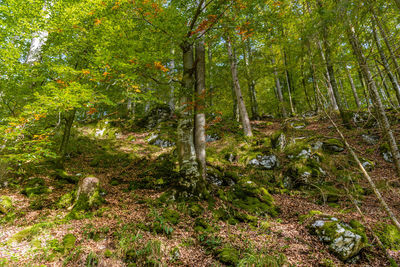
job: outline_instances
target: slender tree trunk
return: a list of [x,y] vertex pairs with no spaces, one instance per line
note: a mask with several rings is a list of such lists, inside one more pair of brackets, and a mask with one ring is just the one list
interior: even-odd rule
[[231,83],[231,90],[233,106],[232,105],[233,110],[232,108],[233,113],[233,117],[235,121],[240,122],[239,109],[238,110],[237,98],[235,92],[235,86],[233,80]]
[[381,127],[383,131],[384,135],[388,140],[390,146],[394,161],[395,166],[398,176],[400,176],[400,155],[395,138],[391,129],[390,124],[380,98],[375,82],[370,71],[369,66],[365,57],[362,50],[362,46],[360,44],[357,36],[353,28],[349,22],[347,33],[354,53],[357,58],[358,62],[363,73],[367,81],[368,86],[377,115]]
[[349,81],[349,83],[350,83],[354,98],[357,107],[359,110],[361,106],[357,91],[353,80],[350,72],[348,68],[345,68],[346,70]]
[[183,72],[182,85],[179,97],[180,106],[178,112],[177,144],[179,165],[180,169],[180,174],[179,186],[185,196],[198,195],[198,196],[203,194],[204,184],[202,181],[196,157],[196,153],[194,145],[193,122],[193,107],[189,104],[192,102],[195,85],[195,75],[194,77],[195,67],[193,49],[193,45],[186,41],[180,45],[183,53]]
[[72,109],[74,110],[67,111],[65,112],[64,119],[65,120],[64,127],[64,131],[61,144],[59,149],[60,163],[60,167],[64,166],[65,160],[66,155],[68,151],[67,152],[70,137],[71,131],[72,126],[75,119],[76,109]]
[[349,108],[346,96],[344,87],[343,86],[342,80],[340,78],[339,80],[339,85],[341,90],[340,94],[341,92],[343,100],[344,106],[347,108],[345,109],[349,109]]
[[196,88],[195,97],[196,95],[195,104],[195,146],[197,161],[198,161],[200,174],[204,182],[206,178],[206,140],[205,129],[206,119],[205,115],[206,95],[206,83],[205,74],[206,70],[205,57],[205,53],[204,40],[200,39],[196,45]]
[[285,72],[286,80],[288,91],[289,100],[291,111],[291,112],[294,116],[295,112],[294,106],[293,104],[292,93],[292,89],[290,80],[288,67],[287,62],[286,52],[287,51],[283,50],[284,58]]
[[213,105],[213,89],[214,91],[213,84],[213,59],[211,45],[210,43],[208,46],[207,52],[208,54],[208,68],[209,72],[208,74],[209,80],[208,85],[209,83],[209,102],[211,108]]
[[392,84],[394,91],[395,91],[398,102],[400,105],[400,86],[396,77],[392,72],[391,70],[385,54],[382,47],[378,36],[376,30],[374,20],[372,20],[372,24],[373,33],[376,45],[380,55],[381,60],[383,64],[385,71],[387,74]]
[[287,117],[287,113],[285,108],[283,96],[281,88],[281,86],[277,69],[275,64],[275,60],[273,59],[272,58],[272,63],[274,66],[274,74],[275,78],[276,90],[278,98],[278,100],[280,104],[280,111],[285,119]]
[[[326,64],[326,75],[328,86],[327,85],[328,94],[330,97],[332,108],[335,110],[339,110],[336,98],[334,93],[329,71]],[[324,62],[326,63],[326,59],[322,46],[320,41],[317,41],[318,45],[321,56]]]
[[245,136],[250,137],[252,136],[252,131],[250,122],[244,101],[241,91],[237,73],[237,67],[236,58],[234,54],[232,49],[232,45],[230,37],[228,37],[226,41],[229,59],[230,58],[232,79],[234,84],[235,92],[239,109],[240,117],[242,124]]
[[358,69],[358,76],[360,83],[360,85],[363,91],[365,97],[368,110],[370,109],[370,97],[368,92],[367,91],[366,86],[365,84],[363,75],[360,69]]
[[[392,97],[388,89],[388,87],[386,83],[385,78],[382,73],[382,72],[379,67],[376,61],[375,62],[375,66],[380,78],[381,78],[381,82],[383,86],[383,89],[380,87],[381,94],[383,95],[386,101],[387,102],[388,102],[391,107],[395,108],[397,106],[393,103],[392,98]],[[384,89],[384,92],[383,90]]]
[[250,67],[252,63],[251,47],[249,42],[247,42],[246,45],[247,49],[243,49],[243,52],[245,64],[246,78],[247,80],[250,99],[250,103],[251,109],[252,119],[257,119],[259,118],[258,109],[257,97],[255,88],[256,84],[255,80],[253,79]]
[[[170,89],[168,105],[170,107],[171,111],[174,111],[175,109],[175,88],[174,84],[171,79],[170,82]],[[170,63],[170,68],[172,73],[175,73],[175,61],[173,58]],[[175,51],[173,50],[172,49],[172,53],[173,57],[175,55]]]

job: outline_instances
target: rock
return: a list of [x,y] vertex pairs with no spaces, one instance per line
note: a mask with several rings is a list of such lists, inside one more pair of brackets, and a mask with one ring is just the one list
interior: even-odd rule
[[148,143],[159,147],[164,148],[175,146],[175,143],[167,140],[165,140],[159,137],[159,135],[155,133],[152,133],[147,139],[147,141]]
[[344,144],[340,141],[337,139],[332,138],[324,141],[322,145],[322,149],[327,152],[336,153],[343,152],[344,150]]
[[155,107],[142,118],[138,123],[139,126],[144,127],[150,129],[154,128],[160,124],[161,123],[172,119],[173,115],[173,111],[171,109],[168,105],[159,105]]
[[351,222],[350,225],[339,221],[336,217],[326,217],[322,216],[312,222],[309,226],[310,232],[318,236],[320,240],[327,244],[330,251],[334,254],[340,259],[344,261],[348,260],[358,254],[362,248],[364,248],[367,244],[367,238],[365,234],[365,231],[361,224],[355,221]]
[[386,143],[383,143],[380,147],[379,149],[383,157],[386,162],[393,163],[393,156],[390,150],[390,146]]
[[212,134],[210,135],[206,135],[206,142],[213,142],[221,139],[220,138],[217,134]]
[[374,164],[371,162],[367,160],[363,160],[365,161],[362,161],[362,166],[363,166],[365,170],[370,171],[374,168]]
[[7,196],[1,196],[0,199],[0,213],[5,214],[7,214],[13,207],[13,203],[11,198]]
[[75,211],[79,211],[83,210],[87,211],[97,207],[101,205],[104,201],[100,193],[100,182],[98,178],[94,177],[85,177],[79,187],[77,193],[77,197],[73,209]]
[[278,132],[273,135],[272,134],[271,141],[272,147],[279,150],[279,151],[283,151],[285,148],[287,144],[286,138],[285,134],[281,132]]
[[377,122],[375,118],[370,115],[369,113],[363,112],[357,112],[359,113],[354,113],[352,116],[352,121],[357,127],[370,128],[375,127],[377,126]]
[[276,156],[272,154],[273,155],[266,155],[260,156],[260,155],[255,159],[250,160],[248,164],[259,168],[269,170],[279,167],[279,161]]
[[372,135],[362,134],[361,136],[364,142],[369,145],[376,145],[380,138],[376,135]]
[[294,129],[304,129],[306,126],[304,122],[293,122],[289,124],[291,125],[290,126]]
[[225,159],[231,163],[237,162],[239,160],[239,156],[235,154],[231,153],[229,153],[225,155]]
[[76,176],[70,175],[64,170],[60,169],[56,169],[54,174],[54,178],[59,181],[68,183],[75,184],[79,181],[79,178]]
[[323,144],[323,142],[319,141],[316,142],[311,145],[312,150],[317,151],[315,150],[320,150],[322,148]]

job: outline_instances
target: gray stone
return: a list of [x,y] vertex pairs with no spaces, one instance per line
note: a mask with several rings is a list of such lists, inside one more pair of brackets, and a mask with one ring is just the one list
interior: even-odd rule
[[361,249],[365,247],[367,242],[358,232],[349,225],[339,221],[337,218],[319,218],[310,224],[309,227],[311,233],[317,235],[319,239],[328,245],[330,251],[343,261],[345,261],[355,256],[359,253]]
[[221,138],[216,134],[212,134],[210,135],[206,135],[206,142],[213,142],[218,140]]
[[279,161],[276,156],[272,154],[273,155],[269,155],[257,156],[257,158],[250,160],[248,164],[259,168],[269,170],[279,167]]
[[389,151],[385,151],[387,152],[382,152],[382,155],[385,161],[391,163],[393,163],[393,157],[391,152]]
[[380,138],[376,135],[372,135],[362,134],[361,136],[364,142],[369,145],[373,145],[377,144]]

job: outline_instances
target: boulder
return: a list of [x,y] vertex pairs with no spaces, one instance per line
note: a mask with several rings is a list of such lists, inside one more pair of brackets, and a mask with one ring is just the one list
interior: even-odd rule
[[344,144],[340,141],[337,139],[331,138],[324,141],[323,140],[322,148],[324,151],[332,153],[336,153],[343,152],[344,150]]
[[79,186],[75,203],[72,209],[76,211],[85,210],[90,210],[96,208],[101,205],[104,201],[101,195],[100,190],[100,182],[98,178],[94,177],[87,177],[82,180]]
[[385,143],[381,145],[379,149],[383,157],[386,162],[393,163],[393,156],[390,150],[389,144]]
[[372,135],[362,134],[361,136],[364,142],[369,145],[376,145],[378,142],[380,138],[376,135]]
[[248,164],[255,167],[262,169],[269,170],[274,169],[277,167],[279,167],[279,161],[277,157],[275,155],[271,154],[272,155],[258,155],[255,159],[251,159]]
[[368,242],[363,226],[359,222],[355,221],[350,222],[350,224],[343,223],[334,217],[325,216],[321,216],[318,218],[313,220],[309,227],[310,232],[318,236],[321,241],[328,245],[330,251],[340,259],[346,261],[355,256],[360,252],[360,250],[366,246]]

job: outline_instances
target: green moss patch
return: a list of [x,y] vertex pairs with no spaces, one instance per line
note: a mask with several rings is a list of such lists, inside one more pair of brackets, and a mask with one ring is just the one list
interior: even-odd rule
[[13,204],[12,199],[8,196],[1,196],[0,199],[0,213],[5,214],[6,214],[13,209]]
[[378,236],[382,243],[385,247],[386,248],[393,250],[400,250],[400,233],[399,231],[394,225],[390,224],[386,224],[382,223],[377,225],[374,230],[375,232]]

